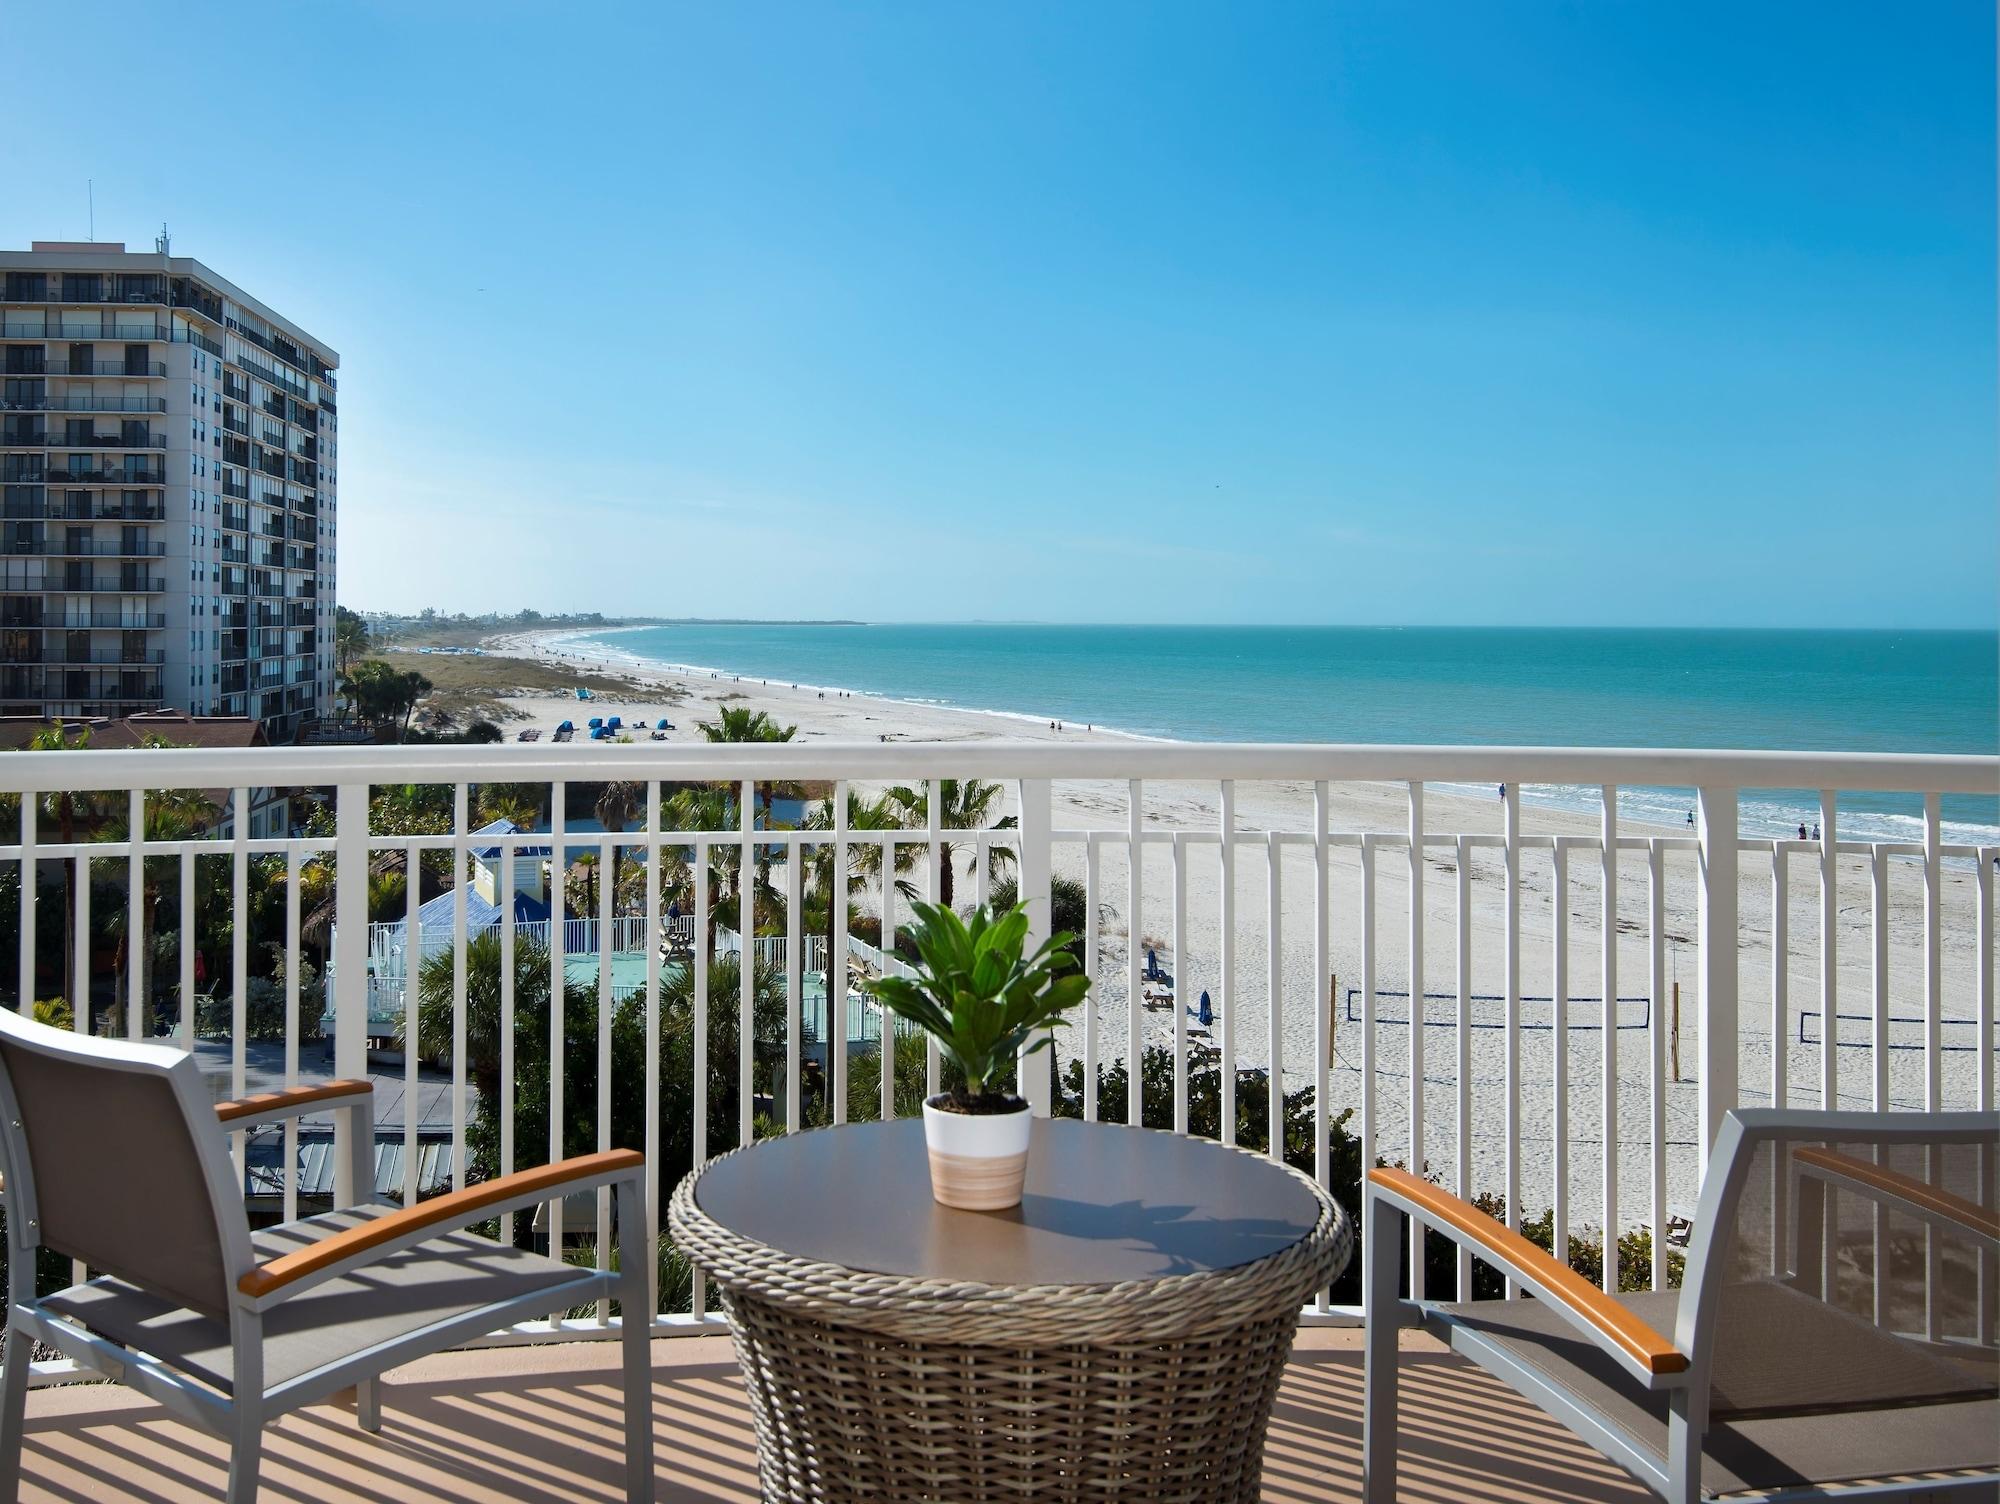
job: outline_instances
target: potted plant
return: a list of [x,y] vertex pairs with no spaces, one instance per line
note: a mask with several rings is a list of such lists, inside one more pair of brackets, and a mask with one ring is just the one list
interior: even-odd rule
[[867,990],[888,1010],[921,1026],[965,1075],[965,1088],[928,1098],[923,1111],[933,1196],[944,1205],[970,1210],[1001,1210],[1020,1204],[1025,1176],[1031,1120],[1027,1102],[992,1085],[1019,1052],[1033,1053],[1051,1042],[1046,1029],[1066,1022],[1062,1015],[1083,1000],[1090,984],[1066,949],[1072,936],[1055,934],[1031,955],[1023,956],[1029,919],[1019,908],[994,916],[982,906],[966,921],[946,906],[917,903],[911,935],[921,960],[911,977],[887,976],[867,982]]

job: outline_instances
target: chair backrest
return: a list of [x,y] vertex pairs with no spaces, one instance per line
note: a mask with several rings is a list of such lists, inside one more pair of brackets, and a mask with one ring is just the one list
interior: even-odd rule
[[2000,1114],[1751,1109],[1726,1114],[1704,1185],[1674,1333],[1717,1417],[1834,1412],[1940,1402],[1993,1394],[2000,1386],[2000,1325],[1995,1306],[2000,1269]]
[[0,1009],[0,1147],[4,1147],[10,1252],[17,1268],[33,1268],[32,1249],[44,1246],[166,1298],[212,1315],[227,1316],[234,1282],[251,1264],[247,1219],[225,1139],[192,1056],[151,1044],[102,1040],[57,1030]]

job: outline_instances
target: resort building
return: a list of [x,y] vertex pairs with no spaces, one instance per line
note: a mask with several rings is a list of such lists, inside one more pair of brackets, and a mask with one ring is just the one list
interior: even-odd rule
[[119,717],[167,706],[197,716],[244,716],[261,722],[273,741],[288,741],[332,706],[337,447],[334,350],[194,259],[170,256],[164,235],[153,253],[128,252],[121,243],[34,242],[28,251],[0,251],[0,485],[4,485],[4,557],[0,557],[0,716]]

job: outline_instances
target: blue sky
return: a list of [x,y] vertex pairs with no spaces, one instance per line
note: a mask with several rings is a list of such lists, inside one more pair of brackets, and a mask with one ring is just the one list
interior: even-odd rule
[[[1178,621],[1992,625],[2000,614],[2000,505],[1996,504],[1994,19],[1991,6],[1340,3],[1336,5],[177,6],[128,8],[145,89],[185,117],[80,108],[65,69],[15,69],[11,113],[35,121],[33,188],[0,194],[0,244],[82,235],[94,177],[98,236],[148,247],[156,229],[342,350],[340,599],[357,607],[583,608],[659,614]],[[60,57],[75,39],[62,8],[16,6],[7,23],[15,57]]]

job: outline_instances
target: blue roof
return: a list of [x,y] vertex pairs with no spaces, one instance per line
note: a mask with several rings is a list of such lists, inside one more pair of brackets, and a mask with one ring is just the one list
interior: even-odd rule
[[[420,906],[418,912],[419,932],[426,935],[436,934],[451,935],[454,923],[455,893],[447,891]],[[501,909],[484,898],[468,884],[465,889],[468,937],[500,924]],[[513,895],[514,918],[517,923],[548,921],[551,911],[547,904],[527,894],[518,892]]]
[[[509,820],[502,818],[492,822],[471,833],[475,835],[505,835],[523,833],[523,828]],[[472,854],[482,861],[497,862],[501,853],[501,846],[494,845],[489,847],[473,848]],[[548,846],[515,848],[517,857],[546,858],[551,854]]]

